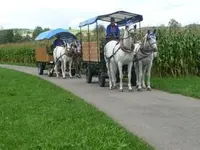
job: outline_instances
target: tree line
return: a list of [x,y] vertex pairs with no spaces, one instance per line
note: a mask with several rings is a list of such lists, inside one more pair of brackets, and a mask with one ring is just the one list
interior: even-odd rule
[[21,32],[23,32],[23,29],[8,29],[0,30],[0,44],[13,43],[17,43],[30,41],[34,40],[36,36],[37,36],[42,32],[50,30],[49,28],[45,28],[43,29],[42,27],[38,26],[32,31],[34,32],[27,31],[27,33],[23,36]]

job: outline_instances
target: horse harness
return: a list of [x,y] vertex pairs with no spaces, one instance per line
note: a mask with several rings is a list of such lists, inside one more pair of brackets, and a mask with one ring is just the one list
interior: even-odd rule
[[[152,48],[152,45],[156,43],[157,42],[155,42],[151,44],[150,44],[148,40],[147,40],[150,48],[151,48],[149,53],[145,52],[144,50],[144,46],[141,46],[137,53],[140,51],[144,56],[140,58],[138,58],[138,55],[135,55],[136,57],[137,58],[132,61],[134,62],[139,62],[139,61],[144,59],[151,55],[153,51],[154,52],[157,52],[153,49],[155,48]],[[141,41],[140,45],[144,44],[144,42],[142,39],[142,43]]]
[[[106,57],[106,59],[110,60],[120,49],[125,52],[128,53],[132,53],[135,47],[135,46],[132,42],[131,47],[131,49],[128,48],[124,46],[123,41],[125,39],[126,39],[130,38],[130,34],[129,36],[125,38],[121,38],[116,44],[113,49],[113,53],[110,57]],[[119,43],[120,45],[116,51],[114,52],[115,47],[118,45]]]

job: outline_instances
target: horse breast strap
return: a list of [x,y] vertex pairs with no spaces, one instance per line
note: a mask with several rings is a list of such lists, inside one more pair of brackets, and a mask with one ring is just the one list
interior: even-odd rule
[[123,51],[128,53],[132,53],[135,47],[135,45],[133,44],[131,44],[131,49],[128,48],[124,46],[123,41],[122,39],[116,44],[120,43],[120,47]]

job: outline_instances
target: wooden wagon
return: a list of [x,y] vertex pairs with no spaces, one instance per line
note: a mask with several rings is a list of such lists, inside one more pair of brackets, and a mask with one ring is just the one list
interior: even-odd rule
[[[126,20],[131,19],[135,23],[139,23],[139,27],[140,27],[140,23],[143,19],[142,15],[132,13],[124,11],[118,11],[113,13],[97,16],[95,17],[80,23],[79,25],[80,29],[82,45],[82,61],[86,76],[86,80],[87,84],[92,82],[92,78],[93,76],[97,76],[98,78],[99,84],[102,88],[103,87],[105,86],[105,82],[108,77],[107,73],[106,62],[105,64],[103,49],[106,41],[105,37],[99,37],[98,28],[98,20],[109,22],[111,17],[115,18],[116,22],[117,23],[119,27],[125,25],[125,18]],[[95,42],[91,40],[89,25],[96,23],[96,37]],[[135,70],[133,66],[132,71],[132,77],[131,82],[133,86],[136,85],[136,79]],[[87,26],[87,41],[83,41],[83,37],[82,28],[84,27]],[[123,65],[123,71],[126,76],[127,74],[127,65]],[[118,79],[119,82],[119,72],[117,73]]]
[[[47,71],[49,77],[53,76],[54,69],[55,63],[54,65],[53,54],[53,45],[52,45],[54,37],[56,37],[58,34],[64,42],[68,42],[69,39],[73,39],[77,40],[77,39],[73,34],[66,30],[61,28],[59,28],[57,29],[51,30],[40,33],[35,39],[36,41],[40,41],[40,43],[37,48],[36,46],[35,52],[36,64],[38,68],[38,74],[41,75],[43,74],[44,70],[48,70]],[[72,76],[76,75],[75,74],[75,67],[73,67],[72,70]]]

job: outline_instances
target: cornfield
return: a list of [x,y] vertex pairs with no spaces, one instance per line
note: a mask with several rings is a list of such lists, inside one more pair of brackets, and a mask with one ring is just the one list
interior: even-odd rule
[[157,34],[158,38],[158,45],[159,57],[155,60],[153,69],[156,74],[160,76],[175,76],[194,75],[198,75],[200,70],[200,30],[195,28],[191,28],[189,29],[185,28],[169,29],[171,28],[166,29],[160,28],[162,29],[159,29]]
[[0,45],[0,62],[4,62],[19,63],[26,63],[24,64],[34,63],[35,61],[35,50],[36,44],[34,43],[29,42],[29,43],[12,44],[8,44]]
[[[157,30],[159,54],[157,58],[154,60],[153,69],[153,74],[160,76],[178,76],[191,75],[195,75],[199,74],[200,70],[200,29],[196,28],[180,28],[172,29],[163,27],[165,28],[158,28]],[[35,49],[37,44],[33,42],[29,42],[31,43],[12,44],[0,45],[0,62],[26,63],[35,63]]]

